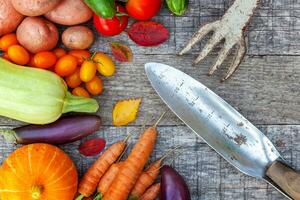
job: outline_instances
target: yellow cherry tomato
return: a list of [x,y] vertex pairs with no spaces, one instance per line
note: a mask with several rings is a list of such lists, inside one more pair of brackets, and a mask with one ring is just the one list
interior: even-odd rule
[[26,65],[30,60],[30,55],[28,51],[23,47],[19,45],[13,45],[9,47],[7,52],[8,52],[9,59],[14,63],[20,65]]
[[3,51],[7,51],[9,47],[13,45],[17,45],[18,43],[17,38],[15,33],[9,33],[11,34],[7,34],[3,36],[2,37],[0,40],[0,47],[2,50]]
[[90,98],[90,96],[88,92],[82,87],[77,87],[73,89],[72,94],[76,96],[87,97],[85,98]]
[[67,85],[71,88],[75,88],[79,86],[81,83],[82,82],[80,78],[80,70],[78,67],[75,72],[69,76],[66,77],[66,81]]
[[86,83],[86,88],[89,92],[90,93],[93,95],[98,95],[102,93],[103,91],[103,83],[101,79],[99,77],[95,76],[92,80]]
[[115,65],[112,59],[107,55],[101,52],[97,52],[93,58],[94,61],[96,62],[97,68],[100,74],[107,77],[110,76],[112,76],[115,72]]
[[88,82],[92,80],[95,76],[97,71],[97,67],[95,63],[93,61],[89,60],[85,60],[82,64],[80,70],[80,79],[84,82]]
[[58,60],[55,66],[55,73],[62,77],[68,76],[72,74],[76,71],[77,65],[78,63],[77,58],[71,55],[65,55],[58,59]]

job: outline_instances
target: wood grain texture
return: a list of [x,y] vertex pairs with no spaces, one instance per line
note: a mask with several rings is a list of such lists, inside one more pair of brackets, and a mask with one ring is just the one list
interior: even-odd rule
[[[211,77],[206,76],[209,66],[213,65],[214,57],[210,57],[201,64],[196,66],[191,65],[191,60],[195,57],[191,55],[180,57],[172,55],[136,55],[134,59],[133,63],[118,64],[116,77],[104,78],[104,85],[105,89],[104,94],[98,97],[100,105],[100,110],[98,114],[102,117],[104,125],[112,125],[111,115],[113,106],[119,99],[138,97],[143,97],[142,104],[138,119],[133,125],[142,125],[146,117],[154,119],[158,117],[160,113],[158,112],[167,109],[165,105],[157,95],[150,85],[146,77],[144,70],[144,65],[146,62],[155,61],[172,65],[184,71],[207,86],[219,95],[226,100],[252,122],[256,124],[299,124],[300,120],[300,71],[297,66],[300,61],[300,57],[296,56],[283,56],[275,57],[271,56],[261,57],[247,57],[245,62],[240,67],[240,68],[230,80],[224,83],[220,83],[220,79],[224,76],[227,67],[229,63],[227,61],[221,70],[217,72],[215,76]],[[164,125],[178,125],[183,124],[174,115],[170,115],[161,123]],[[5,125],[16,125],[21,123],[16,121],[0,118],[0,124]]]
[[[96,34],[96,40],[91,50],[109,52],[109,41],[121,41],[130,46],[134,54],[134,61],[130,63],[117,64],[117,73],[115,77],[104,79],[105,90],[104,94],[97,98],[101,107],[98,113],[103,119],[104,127],[97,135],[106,138],[109,144],[123,138],[130,132],[138,132],[146,119],[147,124],[151,124],[167,108],[153,90],[146,78],[143,67],[146,62],[155,61],[172,65],[182,70],[206,85],[226,100],[268,135],[285,159],[296,169],[300,169],[300,72],[299,68],[300,58],[300,0],[262,0],[262,4],[255,14],[247,32],[248,52],[245,60],[231,79],[224,83],[218,82],[224,75],[232,57],[228,59],[219,71],[212,78],[206,75],[210,66],[214,63],[219,47],[205,61],[196,66],[192,66],[192,62],[208,39],[206,38],[187,55],[182,57],[176,56],[189,38],[201,25],[219,19],[234,0],[190,0],[189,8],[185,16],[179,17],[171,16],[167,8],[163,7],[161,13],[153,20],[161,22],[171,31],[170,39],[164,44],[157,47],[149,48],[139,47],[129,40],[126,33],[112,38],[105,38]],[[170,112],[169,112],[159,127],[160,134],[156,148],[152,159],[159,157],[167,150],[173,146],[179,144],[183,146],[183,152],[175,158],[174,167],[187,179],[194,200],[249,200],[279,200],[283,199],[282,195],[263,181],[246,176],[239,172],[219,156],[202,141],[194,136],[189,129]],[[127,127],[119,128],[112,127],[111,113],[113,105],[117,100],[131,97],[143,97],[143,103],[136,122]],[[80,155],[77,149],[80,141],[62,147],[75,161],[81,175],[91,164],[95,158],[86,158]],[[0,138],[0,162],[18,146],[6,143]],[[9,126],[14,127],[23,123],[0,117],[0,126],[5,127]],[[60,31],[66,29],[60,26]],[[92,27],[91,21],[88,26]]]

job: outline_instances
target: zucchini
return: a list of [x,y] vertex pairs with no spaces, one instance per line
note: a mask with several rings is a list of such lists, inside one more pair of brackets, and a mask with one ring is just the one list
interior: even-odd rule
[[0,115],[4,116],[25,122],[35,124],[47,124],[56,121],[63,113],[72,112],[85,112],[89,113],[97,111],[99,107],[97,101],[93,99],[74,96],[68,92],[66,84],[62,78],[51,72],[42,69],[25,67],[13,64],[1,58],[0,59]]

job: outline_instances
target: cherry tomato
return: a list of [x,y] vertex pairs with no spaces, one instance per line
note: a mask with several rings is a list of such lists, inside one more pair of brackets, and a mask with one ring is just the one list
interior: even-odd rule
[[15,33],[9,33],[11,34],[7,34],[3,36],[2,37],[0,40],[0,47],[3,51],[7,51],[9,47],[13,45],[17,45],[18,43],[17,38]]
[[134,18],[138,20],[148,20],[156,15],[159,11],[161,7],[162,3],[162,1],[160,0],[128,0],[126,4],[126,9],[129,15]]
[[56,56],[57,58],[61,58],[63,56],[67,54],[65,50],[61,48],[57,48],[53,50],[53,52]]
[[81,83],[82,82],[80,78],[80,68],[77,68],[75,72],[69,76],[66,77],[66,81],[67,85],[71,88],[75,88],[79,86]]
[[26,65],[30,60],[30,55],[27,50],[23,47],[19,45],[13,45],[9,47],[7,52],[10,60],[14,63],[20,65]]
[[97,71],[97,67],[95,63],[93,62],[95,61],[89,60],[85,60],[82,64],[80,70],[80,79],[84,82],[88,82],[92,80],[95,76]]
[[30,61],[26,64],[31,67],[35,67],[34,60],[34,54],[30,54]]
[[99,77],[95,76],[92,80],[86,83],[86,88],[89,92],[90,93],[93,95],[98,95],[102,93],[103,91],[103,85],[102,81]]
[[[101,17],[94,14],[94,25],[98,31],[100,33],[105,36],[112,36],[120,34],[127,26],[128,22],[128,16],[114,16],[114,17],[110,19],[106,19],[102,18]],[[124,13],[126,12],[124,7],[120,5],[117,5],[117,7],[120,13]]]
[[57,59],[56,55],[52,52],[48,51],[43,51],[45,52],[40,52],[34,55],[33,60],[33,66],[40,68],[47,69],[55,65]]
[[62,77],[71,75],[72,74],[76,71],[77,65],[78,63],[77,58],[71,55],[64,55],[66,56],[62,56],[57,62],[55,66],[55,73]]
[[85,60],[89,59],[91,57],[91,53],[89,51],[85,50],[71,50],[70,52],[69,50],[69,55],[71,55],[77,58],[78,60],[78,64],[81,65],[84,61]]
[[107,55],[101,52],[97,52],[99,53],[96,53],[93,59],[96,64],[98,70],[101,75],[108,77],[108,76],[112,76],[115,72],[115,65],[112,59]]
[[77,87],[73,89],[72,94],[76,96],[79,96],[89,98],[90,96],[88,92],[82,87]]
[[2,58],[8,60],[6,61],[10,61],[10,60],[7,52],[5,52],[4,54],[3,52]]

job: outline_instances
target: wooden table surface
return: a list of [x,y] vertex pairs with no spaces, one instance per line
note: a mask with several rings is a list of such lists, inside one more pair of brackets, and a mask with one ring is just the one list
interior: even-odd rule
[[[108,41],[122,41],[130,45],[134,53],[134,61],[130,63],[118,64],[116,76],[104,79],[105,91],[98,99],[101,107],[98,113],[103,118],[103,127],[97,134],[89,137],[105,137],[109,145],[129,133],[140,131],[145,120],[149,126],[167,108],[151,87],[144,73],[144,63],[151,61],[161,62],[172,65],[189,74],[209,87],[236,108],[266,134],[276,146],[285,159],[296,169],[300,169],[300,36],[300,0],[262,0],[262,4],[252,21],[247,35],[248,47],[248,52],[245,60],[231,79],[224,83],[219,81],[224,75],[232,57],[228,59],[222,69],[211,78],[206,75],[210,66],[214,63],[217,54],[217,50],[199,65],[193,67],[192,62],[205,42],[195,47],[191,53],[182,57],[176,55],[197,28],[207,22],[213,21],[220,18],[233,1],[227,0],[190,0],[189,9],[185,16],[177,17],[171,16],[167,9],[163,8],[159,16],[153,19],[164,24],[170,29],[171,37],[165,44],[154,48],[147,48],[139,47],[129,40],[125,33],[113,38],[105,38],[97,36],[93,49],[109,52]],[[283,199],[282,195],[263,181],[242,174],[224,160],[206,144],[195,136],[188,128],[169,111],[164,120],[160,123],[159,130],[160,134],[152,160],[158,157],[174,145],[183,145],[183,151],[175,158],[173,166],[184,176],[188,183],[191,191],[193,200],[225,200],[264,199],[275,200]],[[113,105],[118,99],[143,97],[143,102],[136,122],[127,127],[117,128],[112,126],[111,113]],[[80,155],[77,150],[80,141],[72,144],[61,146],[76,162],[81,175],[96,158],[87,158]],[[7,144],[0,138],[0,157],[1,161],[15,149],[15,145]],[[23,123],[1,117],[0,122],[2,128],[19,126]]]

